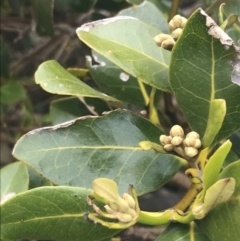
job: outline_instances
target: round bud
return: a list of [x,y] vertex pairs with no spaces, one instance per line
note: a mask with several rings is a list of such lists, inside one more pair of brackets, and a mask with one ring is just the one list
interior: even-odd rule
[[166,144],[165,146],[164,144],[164,149],[167,151],[172,151],[174,149],[174,145],[170,144]]
[[117,212],[112,209],[107,205],[104,206],[104,207],[106,211],[110,214],[114,214]]
[[190,137],[192,138],[199,139],[199,134],[197,132],[191,131],[193,132],[189,132],[186,136],[187,138]]
[[110,202],[108,205],[109,208],[114,211],[118,211],[119,209],[119,205],[115,202]]
[[124,193],[123,195],[123,199],[128,203],[129,207],[133,209],[134,207],[135,209],[135,201],[132,196],[127,193]]
[[178,136],[183,138],[184,134],[184,132],[181,126],[177,125],[175,125],[171,128],[170,133],[170,135],[173,137]]
[[181,28],[185,28],[184,27],[187,22],[187,19],[185,17],[181,17],[181,22],[182,20],[181,24]]
[[171,21],[169,23],[170,30],[174,30],[181,27],[182,21],[181,17],[182,18],[180,15],[175,15]]
[[195,144],[197,139],[196,139],[192,137],[187,137],[184,141],[184,145],[187,147],[192,147],[190,146],[194,147]]
[[161,43],[161,47],[168,50],[171,50],[175,44],[175,40],[171,37],[165,40]]
[[129,209],[128,214],[129,214],[133,217],[131,218],[136,218],[138,216],[137,212],[133,209]]
[[172,33],[172,36],[174,40],[177,40],[180,36],[181,35],[183,30],[181,29],[183,28],[179,28],[175,29]]
[[156,36],[155,35],[154,39],[156,43],[160,48],[162,43],[162,42],[172,36],[168,35],[169,34],[160,34]]
[[174,136],[172,139],[171,144],[175,145],[173,146],[178,146],[183,142],[183,138],[179,136]]
[[197,155],[198,154],[198,150],[196,148],[192,147],[186,147],[184,148],[185,154],[189,157],[193,157]]
[[204,212],[204,203],[200,203],[192,208],[192,212],[195,218],[198,219],[202,219],[206,214]]
[[199,149],[200,148],[202,144],[200,139],[196,139],[196,141],[193,147],[196,147],[194,148]]
[[132,221],[133,219],[131,215],[127,213],[118,213],[116,216],[120,222],[126,223]]
[[172,137],[171,136],[161,135],[160,138],[160,142],[162,145],[171,144]]

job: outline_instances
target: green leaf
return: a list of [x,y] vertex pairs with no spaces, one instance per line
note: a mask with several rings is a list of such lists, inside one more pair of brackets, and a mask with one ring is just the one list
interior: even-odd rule
[[225,202],[233,195],[235,188],[236,182],[234,178],[224,178],[226,179],[221,179],[219,180],[215,183],[207,190],[206,195],[204,199],[204,212],[207,213],[219,204]]
[[39,35],[43,35],[43,36],[47,35],[48,36],[52,36],[54,35],[53,22],[53,14],[54,0],[32,0],[32,4],[34,12],[34,15],[36,23],[36,30]]
[[210,101],[209,111],[209,115],[206,128],[202,141],[204,147],[210,147],[216,135],[219,131],[221,127],[225,117],[226,113],[226,104],[225,100],[219,99],[215,99]]
[[78,117],[86,115],[90,115],[91,113],[85,105],[76,97],[71,97],[67,98],[63,98],[56,100],[52,101],[51,105],[50,106],[50,113],[52,122],[54,125],[62,123],[67,121],[72,120]]
[[29,189],[32,189],[37,187],[46,186],[51,186],[53,185],[50,181],[43,177],[34,170],[32,168],[28,168],[29,176]]
[[191,223],[187,225],[179,224],[170,224],[164,231],[155,241],[171,241],[175,240],[182,241],[210,241],[201,231],[198,227],[194,222],[191,222]]
[[75,119],[75,118],[87,115],[100,115],[105,111],[109,111],[110,109],[106,102],[103,101],[98,99],[92,98],[82,98],[82,100],[76,97],[71,97],[67,98],[63,98],[53,101],[52,102],[50,106],[50,113],[52,122],[54,125],[62,123],[71,120]]
[[108,229],[100,225],[96,225],[84,219],[84,214],[93,209],[86,203],[87,196],[92,191],[81,188],[71,187],[40,187],[18,195],[12,198],[1,207],[1,238],[14,240],[25,239],[73,241],[97,241],[112,236],[120,231]]
[[171,91],[168,80],[168,66],[170,59],[170,52],[157,46],[154,40],[155,36],[161,33],[159,30],[135,18],[127,16],[119,16],[85,24],[76,30],[79,38],[90,47],[105,57],[125,71],[135,77],[140,79],[145,83],[162,90],[170,92]]
[[151,141],[159,144],[159,137],[162,133],[158,127],[154,125],[149,121],[130,112],[122,110],[117,110],[112,112],[107,113],[102,117],[84,117],[56,126],[43,128],[31,131],[22,137],[17,143],[14,149],[13,154],[15,157],[25,162],[51,181],[59,185],[81,186],[82,187],[90,188],[93,180],[99,177],[104,177],[112,179],[116,181],[119,187],[119,193],[126,192],[129,184],[133,184],[139,195],[155,190],[173,177],[182,165],[186,164],[184,159],[168,154],[159,153],[153,150],[148,150],[144,151],[139,145],[139,141]]
[[197,222],[202,231],[208,236],[211,241],[234,241],[239,239],[240,235],[239,222],[240,204],[239,199],[240,201],[240,180],[239,176],[240,170],[240,159],[225,168],[219,176],[219,180],[220,179],[231,177],[236,180],[236,187],[233,196],[229,200],[224,203],[220,204],[216,207],[203,219]]
[[1,186],[1,197],[0,195],[1,201],[3,197],[9,193],[17,193],[15,194],[28,190],[29,181],[29,177],[27,167],[23,163],[19,162],[15,162],[7,165],[0,170]]
[[4,104],[12,104],[22,100],[26,99],[26,92],[24,88],[20,83],[12,81],[10,81],[5,84],[1,86],[0,94],[1,96],[1,103]]
[[[222,99],[226,101],[227,111],[226,115],[220,130],[213,141],[215,143],[227,137],[240,128],[240,111],[237,107],[239,103],[240,95],[240,87],[235,85],[231,81],[231,76],[232,68],[228,61],[235,59],[235,50],[233,45],[227,47],[222,44],[219,39],[214,38],[208,33],[209,29],[206,25],[206,17],[209,24],[213,24],[211,18],[205,16],[203,10],[198,9],[188,20],[182,34],[173,49],[170,67],[170,84],[178,102],[186,118],[192,129],[200,134],[201,138],[203,137],[211,120],[214,115],[213,110],[218,117],[219,111],[215,108],[210,109],[211,101],[218,99]],[[221,35],[221,41],[224,42],[224,35],[222,31],[214,25]],[[231,38],[226,40],[231,43]]]
[[[101,63],[98,65],[92,65],[92,60],[90,56],[87,57],[87,66],[92,77],[94,81],[99,87],[101,89],[106,93],[120,100],[128,102],[136,105],[142,107],[148,105],[150,91],[150,87],[144,84],[139,80],[124,72],[118,67],[112,63],[104,57],[93,51],[93,56],[95,61]],[[140,89],[143,88],[143,91]]]
[[46,91],[55,94],[64,95],[83,96],[99,98],[104,100],[118,103],[119,106],[121,102],[112,97],[108,96],[93,89],[89,86],[81,81],[79,79],[72,75],[66,70],[57,62],[55,60],[51,60],[43,63],[39,66],[35,74],[35,82],[40,85]]
[[203,193],[206,193],[207,189],[208,189],[217,181],[218,177],[219,174],[225,159],[227,156],[230,150],[232,145],[230,141],[228,140],[217,149],[216,151],[210,158],[204,169],[203,174]]
[[[169,31],[168,23],[161,11],[152,3],[147,1],[145,1],[145,2],[138,6],[134,6],[127,9],[125,9],[120,12],[119,12],[118,16],[131,16],[139,19],[147,24],[159,29],[160,30],[164,33],[168,33]],[[152,14],[147,14],[150,13]]]
[[102,116],[103,112],[113,110],[114,108],[109,105],[106,101],[97,99],[98,98],[92,98],[84,97],[86,98],[81,98],[81,101],[86,104],[86,105],[91,112],[91,114],[100,116],[101,114]]

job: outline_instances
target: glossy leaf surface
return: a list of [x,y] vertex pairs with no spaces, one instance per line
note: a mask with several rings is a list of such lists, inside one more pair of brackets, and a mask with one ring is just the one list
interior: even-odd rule
[[87,196],[92,191],[81,188],[71,187],[41,187],[29,191],[16,196],[5,203],[1,208],[1,240],[35,239],[39,240],[84,241],[97,241],[111,236],[118,232],[118,230],[112,230],[105,228],[101,225],[97,225],[85,220],[84,215],[87,211],[92,211],[92,208],[86,203]]
[[28,190],[29,181],[29,177],[28,173],[27,166],[20,162],[16,162],[8,165],[4,167],[0,170],[0,174],[1,182],[0,181],[1,187],[1,199],[6,195],[9,193],[17,193],[15,194]]
[[153,38],[162,32],[159,30],[135,18],[127,16],[118,16],[116,17],[102,20],[86,24],[77,29],[77,34],[80,39],[90,47],[105,57],[125,71],[135,77],[139,78],[144,82],[159,89],[167,91],[171,91],[168,80],[168,70],[170,58],[170,52],[166,50],[159,48],[156,44]]
[[144,150],[139,146],[139,142],[148,140],[159,144],[159,137],[162,133],[160,129],[147,120],[127,111],[122,110],[118,110],[109,113],[102,117],[85,117],[56,126],[34,130],[28,133],[19,140],[14,149],[13,154],[15,157],[25,162],[51,181],[59,185],[65,185],[85,187],[90,188],[93,180],[99,177],[105,177],[115,180],[118,184],[120,193],[126,192],[129,184],[133,184],[137,190],[137,194],[141,195],[156,189],[168,181],[179,169],[185,162],[183,159],[169,154],[159,153],[153,150]]
[[194,222],[191,223],[187,225],[179,224],[170,224],[164,231],[155,241],[171,241],[175,240],[182,241],[210,241],[201,231]]
[[[240,87],[231,83],[231,76],[232,68],[228,61],[235,59],[234,49],[233,45],[225,47],[219,40],[208,34],[209,29],[206,25],[206,17],[202,10],[198,10],[189,18],[181,36],[173,49],[170,67],[170,83],[177,100],[190,125],[193,130],[199,132],[201,139],[206,131],[208,123],[212,117],[219,115],[218,107],[215,109],[216,115],[211,112],[215,111],[212,109],[210,114],[210,103],[215,99],[222,99],[226,101],[227,112],[224,120],[219,132],[215,131],[216,136],[213,142],[215,143],[230,135],[240,128],[240,109],[238,108],[240,97]],[[226,37],[220,30],[222,37]]]
[[233,196],[229,200],[224,203],[220,204],[213,209],[206,217],[198,222],[198,224],[203,232],[208,236],[211,241],[232,241],[237,240],[240,236],[239,222],[240,204],[239,199],[240,201],[240,180],[239,176],[240,170],[240,159],[225,168],[220,175],[219,179],[230,177],[234,178],[236,182],[235,190]]
[[55,60],[51,60],[43,63],[39,66],[35,74],[35,82],[40,85],[46,91],[54,94],[65,95],[82,96],[93,97],[103,99],[107,101],[118,102],[115,98],[108,96],[95,90],[72,75],[66,70],[57,62]]

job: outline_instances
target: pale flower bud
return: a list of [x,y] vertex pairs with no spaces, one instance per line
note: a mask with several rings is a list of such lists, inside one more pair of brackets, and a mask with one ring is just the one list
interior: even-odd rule
[[115,214],[117,212],[113,210],[107,205],[104,206],[104,207],[106,211],[110,214]]
[[160,48],[162,43],[162,42],[167,39],[170,38],[171,38],[171,36],[167,34],[160,34],[156,36],[155,35],[154,39],[156,43]]
[[196,142],[196,140],[199,140],[192,137],[187,137],[184,141],[184,145],[188,147],[191,147],[192,146],[193,148]]
[[162,145],[171,144],[172,138],[171,136],[161,135],[160,138],[160,142]]
[[189,157],[193,157],[197,155],[198,154],[198,150],[196,148],[192,147],[186,147],[184,148],[185,154]]
[[119,209],[119,205],[115,202],[110,202],[108,205],[108,207],[114,211],[118,211]]
[[182,33],[183,29],[182,31],[182,28],[179,28],[175,29],[172,33],[173,40],[174,38],[175,40],[179,38]]
[[167,39],[162,42],[161,47],[165,49],[170,50],[172,49],[176,42],[175,41],[172,37],[171,37]]
[[199,139],[199,134],[197,132],[191,131],[193,132],[189,132],[186,136],[187,138],[190,137],[192,138]]
[[207,214],[205,213],[204,212],[204,203],[201,203],[193,207],[192,212],[195,218],[197,219],[201,219]]
[[184,27],[187,22],[187,19],[185,17],[181,17],[182,23],[181,24],[181,28],[185,28]]
[[176,28],[180,28],[182,23],[182,20],[180,15],[175,15],[171,21],[169,22],[169,26],[171,30],[175,30]]
[[179,136],[176,136],[172,138],[171,144],[175,145],[173,146],[178,146],[183,142],[183,138]]
[[185,25],[187,21],[187,19],[179,15],[175,15],[171,21],[169,22],[169,26],[170,30],[174,30],[178,28],[183,28]]
[[184,133],[184,132],[181,126],[177,125],[175,125],[171,128],[170,133],[170,134],[172,137],[177,136],[182,137],[183,139]]
[[123,196],[123,198],[128,204],[131,209],[134,209],[136,204],[132,196],[127,193],[124,193]]
[[119,221],[125,223],[127,223],[133,220],[132,216],[130,214],[126,213],[118,213],[116,216]]
[[200,139],[196,139],[196,141],[193,147],[197,148],[198,150],[202,145],[201,140]]
[[166,144],[165,146],[164,144],[164,149],[167,151],[172,151],[174,149],[174,145],[170,144]]
[[129,214],[134,218],[136,218],[138,216],[137,212],[133,209],[129,209],[127,213]]

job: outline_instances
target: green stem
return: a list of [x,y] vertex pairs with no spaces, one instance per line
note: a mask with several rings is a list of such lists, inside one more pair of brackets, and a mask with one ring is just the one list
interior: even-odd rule
[[177,222],[185,224],[189,223],[194,220],[194,217],[192,213],[190,212],[186,214],[185,214],[180,211],[178,211],[173,209],[169,209],[163,212],[150,212],[140,211],[139,216],[137,222],[142,224],[153,225],[164,225],[168,224],[172,222]]
[[188,191],[185,195],[174,207],[174,209],[180,210],[182,211],[186,210],[187,206],[188,208],[189,206],[193,201],[197,194],[201,191],[202,187],[202,184],[192,184]]
[[172,3],[169,15],[169,20],[168,18],[169,21],[177,14],[179,5],[180,4],[180,0],[173,0]]

